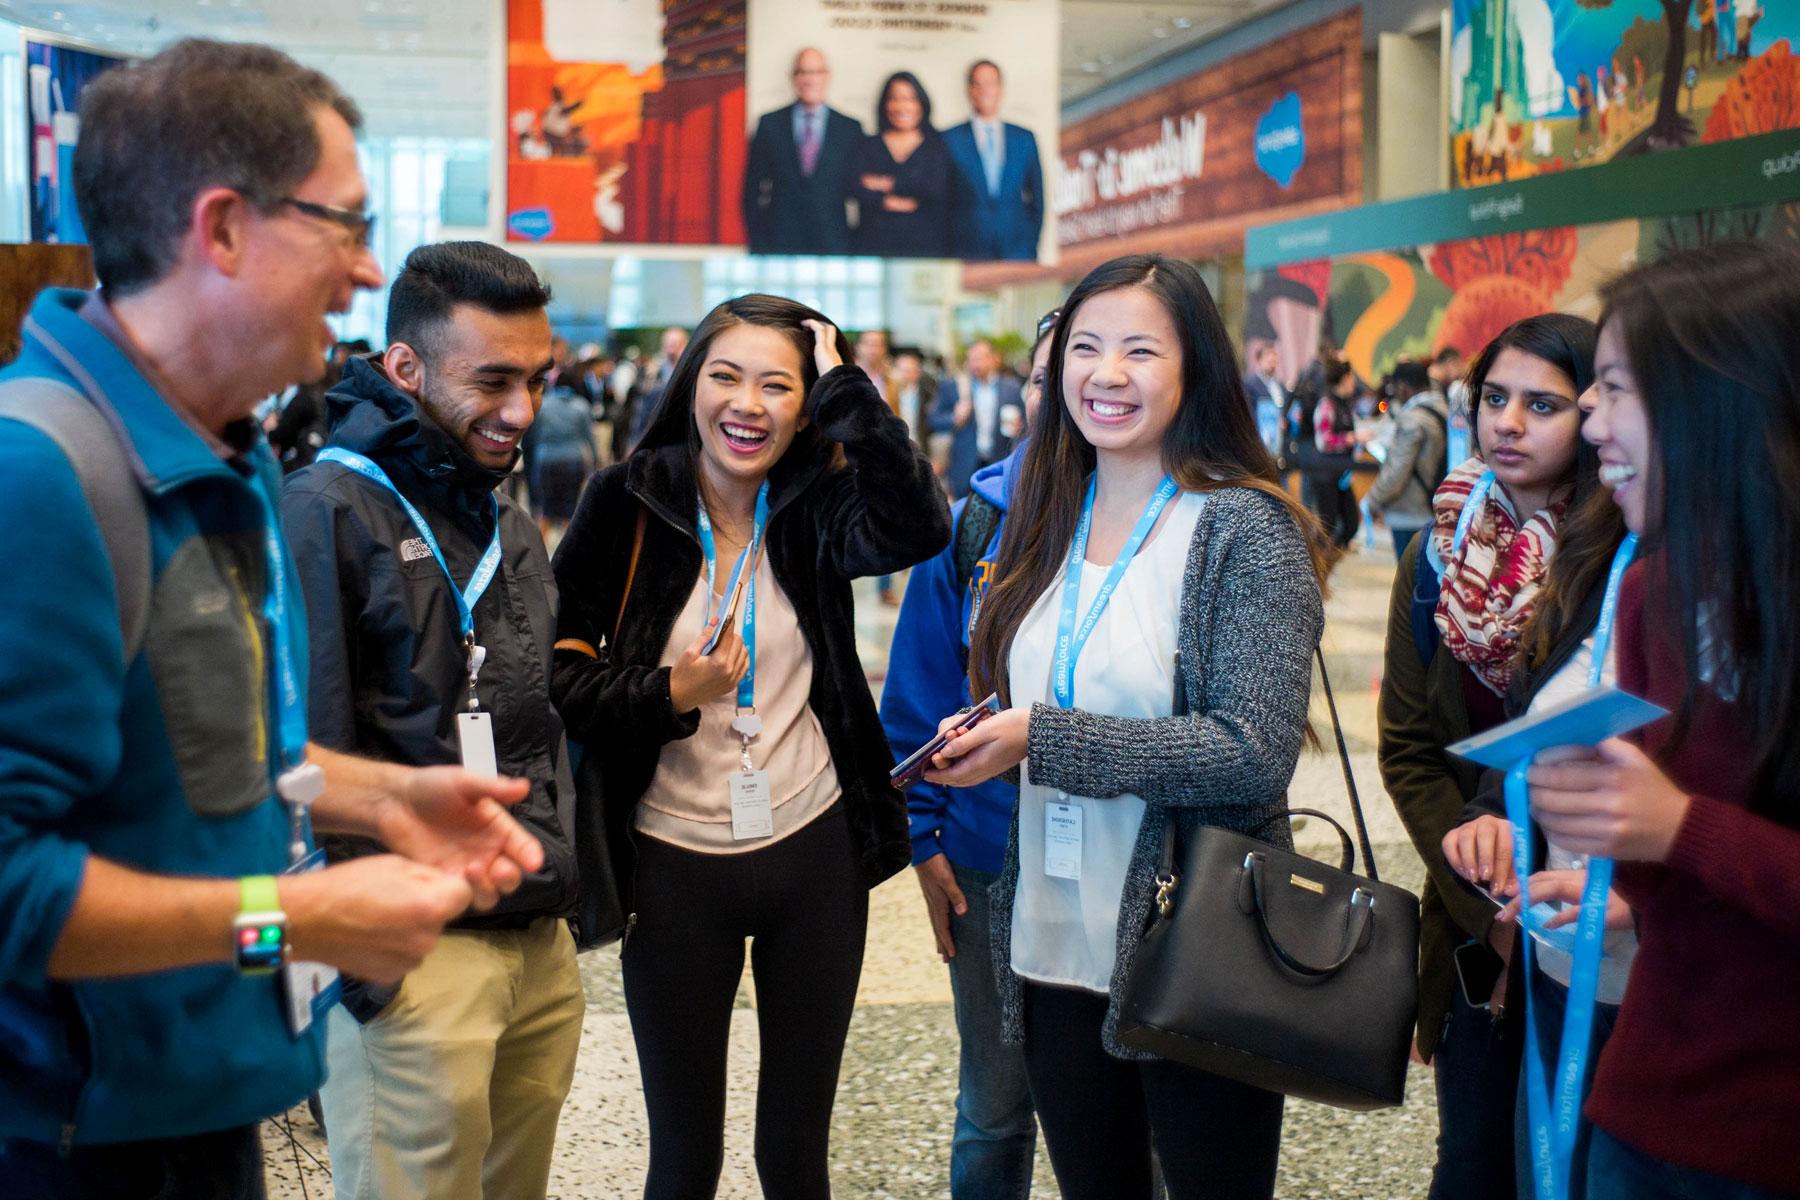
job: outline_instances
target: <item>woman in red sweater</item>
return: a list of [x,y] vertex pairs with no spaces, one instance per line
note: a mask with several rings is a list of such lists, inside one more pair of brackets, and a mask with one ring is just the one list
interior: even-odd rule
[[1800,357],[1800,253],[1772,242],[1685,251],[1629,272],[1605,287],[1596,365],[1597,405],[1584,426],[1628,527],[1642,535],[1642,554],[1621,588],[1617,640],[1619,686],[1668,708],[1673,716],[1572,762],[1535,767],[1530,774],[1532,812],[1551,838],[1575,853],[1617,858],[1616,889],[1637,916],[1640,948],[1617,1024],[1601,1058],[1586,1113],[1597,1126],[1589,1159],[1588,1200],[1751,1200],[1800,1194],[1800,742]]

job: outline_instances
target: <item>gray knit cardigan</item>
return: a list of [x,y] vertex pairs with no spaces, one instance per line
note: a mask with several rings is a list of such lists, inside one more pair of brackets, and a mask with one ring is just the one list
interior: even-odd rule
[[[1289,513],[1272,497],[1249,488],[1225,488],[1208,495],[1193,535],[1182,587],[1178,643],[1190,716],[1150,719],[1119,718],[1035,703],[1032,710],[1027,761],[1033,783],[1084,797],[1139,796],[1146,805],[1121,899],[1116,959],[1101,1040],[1112,1056],[1130,1059],[1153,1058],[1118,1043],[1119,1001],[1148,915],[1166,822],[1173,811],[1182,838],[1209,824],[1248,833],[1283,810],[1306,728],[1313,653],[1323,629],[1322,599],[1301,533]],[[1022,981],[1011,969],[1011,925],[1019,871],[1018,808],[1015,804],[1003,871],[992,891],[992,951],[1001,994],[1004,1039],[1022,1045],[1024,1035]],[[1286,822],[1274,822],[1262,835],[1278,845],[1292,846]]]

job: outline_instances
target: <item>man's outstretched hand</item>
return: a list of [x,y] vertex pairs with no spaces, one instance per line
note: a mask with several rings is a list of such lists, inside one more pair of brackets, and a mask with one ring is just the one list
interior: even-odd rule
[[471,889],[474,909],[487,910],[520,885],[524,874],[538,870],[543,864],[543,846],[505,809],[526,797],[529,784],[523,779],[477,775],[459,767],[439,766],[406,770],[403,785],[380,806],[375,823],[377,838],[393,852],[466,879]]

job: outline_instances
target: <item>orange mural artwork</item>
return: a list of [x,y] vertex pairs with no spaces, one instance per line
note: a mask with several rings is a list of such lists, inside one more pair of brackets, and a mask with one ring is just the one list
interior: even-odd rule
[[1430,252],[1429,269],[1452,291],[1459,291],[1469,283],[1490,276],[1509,277],[1524,282],[1541,293],[1553,297],[1561,291],[1573,269],[1577,247],[1577,233],[1574,227],[1558,227],[1440,243]]
[[1496,275],[1472,280],[1459,288],[1447,308],[1433,340],[1433,354],[1447,347],[1455,347],[1467,353],[1485,346],[1498,334],[1520,319],[1553,310],[1555,306],[1550,296],[1523,279]]
[[1755,58],[1731,79],[1707,120],[1702,139],[1708,143],[1800,127],[1800,58],[1792,53],[1788,42],[1783,39]]

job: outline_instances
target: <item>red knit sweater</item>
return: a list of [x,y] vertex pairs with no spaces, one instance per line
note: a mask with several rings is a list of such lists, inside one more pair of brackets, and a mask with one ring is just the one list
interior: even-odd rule
[[[1601,1058],[1586,1114],[1608,1133],[1654,1158],[1784,1193],[1800,1193],[1800,830],[1751,813],[1749,715],[1705,691],[1690,736],[1676,754],[1667,753],[1671,720],[1650,727],[1640,743],[1693,801],[1665,864],[1619,863],[1615,884],[1637,913],[1641,943],[1617,1024]],[[1683,694],[1684,669],[1665,621],[1645,617],[1646,574],[1654,578],[1661,564],[1654,560],[1631,569],[1622,585],[1618,621],[1618,685],[1675,711]]]

